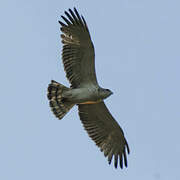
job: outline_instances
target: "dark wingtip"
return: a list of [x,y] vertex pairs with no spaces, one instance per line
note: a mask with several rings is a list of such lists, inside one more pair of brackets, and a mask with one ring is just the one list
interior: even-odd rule
[[127,164],[127,158],[125,150],[124,151],[123,155],[124,157],[124,161],[125,167],[129,166]]
[[74,11],[78,17],[79,14],[76,8],[74,6]]
[[77,14],[79,14],[76,8],[74,6],[74,12]]
[[111,164],[111,160],[112,159],[108,160],[108,164],[110,165]]
[[72,9],[69,8],[68,10],[70,13],[73,12]]
[[115,161],[114,165],[117,170],[117,161]]
[[61,26],[68,26],[63,23],[64,22],[59,21],[58,21]]
[[51,83],[59,83],[57,81],[53,80],[51,80]]
[[122,153],[119,157],[120,168],[123,169],[123,160]]
[[130,154],[130,149],[126,139],[125,140],[125,144],[128,154]]
[[130,154],[130,149],[128,145],[129,144],[126,145],[128,154]]

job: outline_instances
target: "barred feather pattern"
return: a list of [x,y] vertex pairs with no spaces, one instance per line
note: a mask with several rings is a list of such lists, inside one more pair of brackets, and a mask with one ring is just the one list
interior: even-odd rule
[[81,73],[80,75],[81,66],[79,61],[77,61],[77,59],[81,59],[83,55],[81,51],[80,52],[80,47],[72,44],[71,45],[67,44],[63,46],[63,49],[62,56],[65,72],[66,72],[66,76],[72,85],[74,87],[78,87],[81,81]]
[[123,167],[124,164],[126,168],[127,166],[127,153],[129,154],[130,152],[128,144],[124,136],[124,134],[121,128],[118,124],[114,119],[107,109],[104,103],[105,102],[99,102],[101,103],[84,105],[79,105],[79,115],[85,129],[90,137],[100,149],[108,159],[110,165],[114,156],[114,164],[115,168],[117,168],[119,163],[120,168],[124,168]]
[[49,100],[49,104],[51,108],[51,109],[54,114],[59,120],[63,118],[67,113],[67,112],[75,105],[69,102],[66,102],[66,101],[62,96],[63,91],[70,89],[61,84],[53,80],[52,80],[48,87],[48,92],[47,96]]
[[81,84],[92,83],[97,84],[97,81],[95,71],[95,67],[94,58],[95,56],[93,43],[92,43],[87,25],[82,15],[81,17],[75,8],[74,7],[74,12],[70,9],[69,8],[69,12],[65,11],[66,18],[65,16],[61,16],[64,21],[64,22],[59,21],[59,22],[61,26],[61,30],[62,32],[61,37],[63,45],[62,58],[64,66],[64,69],[66,73],[66,76],[70,83],[73,88],[76,88],[81,86]]

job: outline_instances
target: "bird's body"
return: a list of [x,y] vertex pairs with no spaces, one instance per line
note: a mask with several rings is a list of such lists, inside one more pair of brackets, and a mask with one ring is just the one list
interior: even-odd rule
[[106,98],[112,94],[111,92],[107,92],[102,88],[96,86],[92,86],[90,87],[86,87],[80,88],[70,89],[62,94],[63,98],[64,98],[68,101],[72,102],[76,104],[91,104],[102,101],[102,100]]
[[69,12],[65,11],[67,17],[61,16],[66,23],[66,24],[60,21],[62,34],[61,36],[63,45],[64,44],[63,48],[62,57],[66,76],[71,84],[71,87],[69,88],[53,80],[50,82],[48,89],[48,98],[50,102],[51,109],[57,118],[62,119],[66,114],[74,105],[78,105],[80,119],[84,127],[87,131],[89,135],[96,144],[104,153],[108,158],[110,164],[113,156],[114,156],[114,164],[117,168],[118,161],[121,168],[123,167],[123,160],[126,167],[127,165],[126,149],[129,154],[129,148],[123,132],[121,128],[112,116],[107,108],[104,103],[104,99],[110,96],[112,93],[109,89],[105,89],[100,87],[97,81],[95,70],[95,63],[94,61],[95,57],[94,48],[86,22],[82,15],[81,17],[74,7],[74,12],[69,8]]

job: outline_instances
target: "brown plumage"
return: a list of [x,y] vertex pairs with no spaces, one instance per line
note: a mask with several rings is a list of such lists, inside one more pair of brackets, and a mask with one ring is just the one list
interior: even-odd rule
[[76,104],[78,105],[80,119],[85,129],[90,137],[96,144],[108,159],[109,165],[114,157],[114,165],[116,169],[118,165],[122,168],[124,164],[127,168],[127,153],[129,154],[130,150],[121,128],[115,120],[105,105],[103,100],[111,95],[113,93],[108,89],[104,89],[100,87],[97,81],[95,70],[95,57],[94,48],[86,22],[82,15],[81,17],[74,7],[74,11],[70,10],[65,12],[66,18],[65,16],[61,16],[64,22],[59,21],[61,27],[62,35],[61,35],[63,46],[62,57],[65,73],[66,71],[66,76],[71,84],[71,88],[68,88],[55,81],[51,82],[48,88],[48,97],[50,104],[51,108],[53,112],[57,118],[62,119],[67,112]]

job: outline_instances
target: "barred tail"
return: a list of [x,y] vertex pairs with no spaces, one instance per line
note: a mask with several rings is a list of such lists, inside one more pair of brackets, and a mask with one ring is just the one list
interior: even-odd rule
[[61,84],[53,80],[52,80],[48,87],[48,92],[47,96],[49,100],[49,102],[51,109],[56,117],[60,119],[62,119],[66,114],[66,113],[75,105],[69,102],[65,102],[67,101],[62,97],[63,90],[64,91],[70,89]]

